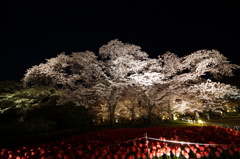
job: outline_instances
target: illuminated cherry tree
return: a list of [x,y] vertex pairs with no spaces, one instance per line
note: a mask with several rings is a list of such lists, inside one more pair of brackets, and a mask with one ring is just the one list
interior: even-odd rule
[[218,82],[212,82],[209,78],[206,82],[200,83],[192,86],[188,88],[188,92],[193,94],[200,99],[203,103],[203,104],[198,111],[207,111],[212,110],[210,111],[219,110],[226,110],[227,106],[225,104],[227,101],[231,99],[239,96],[239,89],[236,87],[231,85]]
[[125,89],[124,90],[120,99],[120,101],[117,106],[116,111],[115,113],[117,117],[121,119],[122,118],[129,119],[134,124],[145,116],[146,116],[146,112],[144,109],[145,104],[144,95],[139,87],[134,86],[130,86]]
[[147,66],[148,54],[142,51],[140,47],[135,45],[129,44],[125,44],[120,41],[116,40],[112,40],[107,44],[102,46],[99,50],[99,56],[101,60],[100,62],[102,67],[102,69],[106,76],[107,77],[105,81],[95,87],[99,97],[103,98],[107,107],[109,111],[110,122],[112,125],[115,121],[115,116],[117,105],[122,95],[124,90],[130,85],[131,86],[134,82],[129,77],[142,71]]
[[[148,100],[149,115],[152,114],[152,110],[158,108],[159,111],[163,110],[163,105],[168,108],[167,113],[173,113],[177,109],[171,106],[173,102],[170,99],[167,103],[163,104],[163,99],[167,96],[175,94],[180,95],[188,92],[191,87],[196,85],[203,81],[205,78],[210,77],[219,78],[223,76],[233,76],[233,70],[239,68],[239,65],[232,64],[222,55],[218,51],[214,50],[200,50],[182,58],[178,57],[174,54],[169,52],[159,56],[157,60],[153,62],[153,67],[140,74],[135,74],[131,77],[146,89],[144,91]],[[190,100],[188,100],[180,110],[184,112],[185,111],[191,109],[196,109],[193,104],[190,108]],[[212,94],[223,89],[227,89],[226,87],[219,87],[218,91],[215,89],[211,89],[206,93]],[[229,93],[227,90],[223,93]],[[198,89],[204,90],[204,88],[200,88]],[[237,91],[237,89],[233,89],[233,91]],[[201,99],[205,99],[203,95]],[[185,90],[185,92],[182,91]]]
[[122,93],[123,88],[132,84],[132,80],[128,77],[139,72],[147,65],[148,54],[142,51],[140,47],[130,44],[125,44],[117,40],[112,40],[107,45],[103,45],[99,50],[99,58],[94,53],[87,51],[78,53],[73,53],[70,55],[66,55],[62,53],[55,58],[47,59],[47,63],[42,63],[33,67],[28,69],[23,80],[25,84],[50,84],[61,88],[62,92],[62,97],[59,101],[59,104],[63,104],[71,101],[79,105],[84,106],[88,108],[96,102],[97,98],[102,98],[109,111],[110,122],[114,124],[116,106]]
[[71,101],[79,105],[87,107],[95,102],[92,95],[93,92],[90,88],[105,79],[104,75],[101,70],[99,62],[97,60],[97,56],[91,52],[87,51],[85,52],[81,52],[73,53],[70,55],[66,55],[63,53],[59,54],[56,58],[47,59],[47,63],[42,63],[38,65],[34,66],[28,70],[23,79],[24,84],[32,84],[51,85],[60,88],[62,92],[61,99],[58,101],[60,105]]
[[[101,101],[101,106],[108,111],[110,123],[114,123],[116,118],[115,116],[122,108],[117,107],[123,98],[123,92],[130,86],[136,87],[140,90],[143,101],[144,101],[141,107],[146,117],[150,121],[153,114],[164,110],[164,101],[173,94],[179,96],[199,92],[198,99],[204,100],[208,99],[211,95],[222,97],[230,94],[234,95],[235,88],[230,89],[227,85],[219,85],[205,80],[212,77],[216,79],[225,76],[233,76],[233,70],[240,68],[238,65],[232,64],[221,54],[216,50],[200,50],[183,57],[178,57],[175,53],[168,52],[155,58],[149,58],[147,53],[142,51],[140,47],[132,44],[124,43],[118,40],[113,40],[99,48],[98,56],[91,51],[73,53],[69,55],[62,53],[55,58],[47,59],[46,63],[42,63],[33,67],[28,69],[23,79],[24,84],[40,84],[51,85],[60,88],[62,93],[58,104],[63,104],[69,102],[73,102],[81,106],[88,108],[96,106],[97,101]],[[186,111],[182,105],[177,103],[175,98],[168,98],[168,114],[175,112],[171,110],[178,110]],[[205,94],[201,91],[205,90],[204,84],[208,85],[212,84],[218,87],[215,89],[208,89]],[[190,108],[191,100],[184,104],[191,109],[195,109],[193,104]],[[128,110],[133,112],[134,108],[128,107]]]

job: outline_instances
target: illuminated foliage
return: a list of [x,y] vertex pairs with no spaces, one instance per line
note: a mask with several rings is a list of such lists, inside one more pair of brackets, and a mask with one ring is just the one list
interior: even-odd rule
[[37,86],[25,87],[20,87],[20,86],[19,83],[15,83],[18,87],[17,87],[9,92],[9,91],[1,93],[0,106],[0,113],[2,114],[10,112],[14,112],[19,115],[16,115],[17,119],[18,117],[23,119],[27,112],[32,110],[36,108],[36,107],[40,107],[44,105],[56,105],[56,102],[59,96],[59,94],[57,90],[51,87],[47,86]]
[[[165,110],[170,114],[176,112],[176,110],[183,111],[199,109],[202,107],[191,104],[194,101],[202,101],[214,96],[215,97],[210,99],[222,99],[230,94],[233,95],[238,89],[227,85],[221,84],[216,84],[205,79],[215,78],[219,78],[223,76],[233,76],[233,70],[240,68],[238,65],[232,64],[221,54],[216,50],[200,50],[183,57],[178,57],[175,53],[168,52],[155,58],[149,58],[147,54],[138,46],[131,44],[124,43],[118,40],[113,40],[99,48],[98,57],[92,52],[88,51],[84,52],[76,52],[66,56],[63,52],[54,58],[47,59],[46,63],[42,63],[33,67],[28,69],[23,79],[24,84],[40,84],[51,85],[61,89],[61,97],[57,103],[62,104],[72,102],[79,106],[83,106],[88,109],[95,108],[104,106],[108,112],[108,118],[111,124],[115,122],[116,114],[119,116],[125,116],[120,112],[130,111],[130,118],[136,118],[132,115],[138,111],[134,109],[136,103],[142,101],[142,116],[146,116],[150,122],[152,115]],[[143,100],[137,98],[133,100],[135,96],[133,92],[125,102],[123,93],[130,87],[134,87],[138,89]],[[176,101],[175,96],[181,97],[183,105]],[[216,86],[206,90],[204,84],[211,85]],[[191,99],[190,95],[200,92],[196,97]],[[209,104],[206,104],[201,111],[206,110]],[[130,104],[126,104],[129,99],[131,100]]]

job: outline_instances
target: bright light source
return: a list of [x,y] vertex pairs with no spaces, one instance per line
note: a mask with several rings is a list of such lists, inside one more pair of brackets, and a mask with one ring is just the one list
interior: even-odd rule
[[200,124],[205,124],[205,122],[199,119],[198,122]]

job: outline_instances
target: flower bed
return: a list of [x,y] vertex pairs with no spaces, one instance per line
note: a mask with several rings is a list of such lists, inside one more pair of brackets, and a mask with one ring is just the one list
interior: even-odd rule
[[111,129],[74,136],[60,140],[49,142],[48,143],[17,148],[11,150],[5,149],[1,150],[0,158],[3,159],[25,159],[29,158],[34,159],[91,159],[134,159],[138,158],[145,159],[149,158],[152,159],[164,159],[177,158],[181,159],[188,158],[236,158],[240,158],[240,133],[231,129],[214,126],[204,126],[202,127],[163,127],[141,128],[129,128]]

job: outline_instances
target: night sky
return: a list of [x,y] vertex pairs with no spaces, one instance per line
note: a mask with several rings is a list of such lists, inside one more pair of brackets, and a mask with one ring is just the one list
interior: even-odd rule
[[1,73],[0,80],[20,80],[26,71],[26,69],[39,64],[49,58],[55,57],[61,52],[68,54],[72,52],[80,52],[88,50],[97,53],[99,48],[113,39],[117,39],[125,43],[131,43],[139,46],[152,57],[156,57],[168,51],[172,52],[180,56],[184,56],[201,49],[214,49],[218,50],[229,59],[232,63],[239,64],[238,58],[240,42],[239,41],[239,6],[229,1],[222,2],[218,1],[198,1],[172,1],[162,2],[158,0],[134,1],[129,0],[113,1],[104,0],[78,1],[52,1],[52,2],[25,0],[10,0],[1,5],[1,21],[0,30],[1,48],[0,63]]

